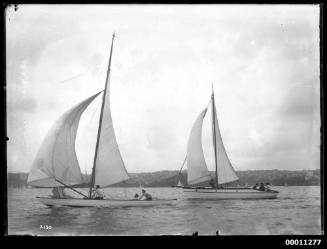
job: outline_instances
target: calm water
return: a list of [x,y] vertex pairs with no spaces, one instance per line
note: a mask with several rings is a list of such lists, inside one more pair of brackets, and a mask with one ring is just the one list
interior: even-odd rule
[[[187,200],[183,198],[183,194],[180,189],[166,188],[146,188],[154,197],[163,198],[178,198],[177,204],[173,206],[141,207],[111,208],[93,208],[47,207],[37,201],[34,196],[44,196],[50,194],[50,189],[8,189],[8,234],[58,235],[143,235],[182,234],[190,235],[196,231],[200,234],[214,234],[218,229],[221,234],[235,235],[262,234],[320,234],[321,215],[320,202],[320,186],[303,186],[297,187],[291,186],[289,187],[273,187],[281,193],[276,200],[231,200],[205,201]],[[140,192],[139,188],[109,188],[105,190],[106,197],[132,197],[136,192]],[[49,230],[40,229],[41,224],[53,227]]]

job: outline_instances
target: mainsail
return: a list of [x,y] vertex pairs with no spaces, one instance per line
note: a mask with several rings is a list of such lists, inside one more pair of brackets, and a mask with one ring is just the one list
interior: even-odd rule
[[[28,183],[33,186],[52,187],[66,185],[73,185],[83,183],[83,179],[78,162],[75,150],[75,142],[78,125],[81,115],[94,98],[101,94],[98,93],[93,96],[85,100],[66,112],[53,126],[44,140],[41,146],[34,162],[28,178]],[[91,195],[91,190],[94,185],[98,185],[105,187],[125,180],[129,178],[128,174],[125,167],[119,150],[114,131],[110,107],[109,77],[114,35],[113,35],[109,63],[105,89],[103,92],[103,98],[98,130],[98,134],[90,187],[90,197]]]
[[129,179],[129,177],[120,153],[118,145],[116,139],[113,125],[110,107],[110,79],[109,81],[112,54],[113,48],[113,42],[115,35],[113,34],[107,74],[106,82],[103,99],[102,108],[100,116],[98,135],[95,157],[92,176],[91,186],[90,191],[94,184],[104,187]]
[[202,147],[202,128],[203,120],[207,112],[207,108],[201,112],[193,126],[191,132],[188,143],[187,152],[187,160],[188,176],[187,178],[188,184],[195,184],[210,180],[211,178],[210,173],[208,170],[205,160]]
[[98,151],[96,159],[95,176],[95,185],[99,185],[103,187],[119,182],[126,180],[129,178],[128,174],[123,162],[116,139],[111,115],[109,96],[110,91],[106,92],[103,114],[102,124],[100,129]]
[[213,147],[217,148],[216,149],[216,153],[217,157],[216,159],[217,161],[217,166],[218,184],[221,184],[231,182],[236,180],[239,179],[235,172],[227,155],[222,139],[219,128],[216,112],[214,112],[215,114],[213,118],[213,122],[215,122],[213,126],[213,130],[215,127],[215,140],[217,141],[212,141],[217,145]]
[[[209,172],[206,164],[203,152],[202,143],[202,130],[203,120],[207,112],[207,108],[202,111],[193,125],[188,143],[187,152],[188,183],[189,184],[196,184],[213,179]],[[228,183],[239,179],[234,170],[227,155],[222,139],[219,128],[216,112],[214,101],[214,95],[212,95],[212,101],[211,99],[213,113],[212,117],[213,139],[213,146],[215,150],[216,176],[217,176],[218,184]]]
[[52,127],[43,141],[38,152],[27,180],[28,184],[32,186],[49,187],[61,186],[63,185],[55,180],[58,180],[67,185],[71,185],[83,183],[83,179],[78,162],[75,150],[75,141],[80,117],[87,107],[101,92],[100,92],[83,101],[67,111],[60,117]]

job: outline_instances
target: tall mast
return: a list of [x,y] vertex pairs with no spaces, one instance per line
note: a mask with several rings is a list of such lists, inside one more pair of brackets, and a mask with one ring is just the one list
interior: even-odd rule
[[112,37],[112,41],[110,53],[109,61],[106,78],[105,88],[103,92],[102,104],[101,109],[99,123],[98,129],[96,146],[95,150],[93,166],[92,172],[90,185],[89,192],[89,198],[91,198],[92,190],[92,189],[94,186],[95,176],[95,172],[96,162],[98,151],[99,141],[102,124],[103,113],[105,101],[107,89],[108,84],[109,80],[111,64],[112,55],[114,38],[115,38],[115,33],[113,33]]
[[211,95],[212,103],[212,116],[213,134],[213,139],[214,151],[215,159],[216,177],[216,182],[217,186],[216,186],[218,189],[218,172],[217,157],[216,140],[216,128],[215,119],[216,115],[215,104],[214,94],[213,87],[213,83],[212,85],[212,97]]

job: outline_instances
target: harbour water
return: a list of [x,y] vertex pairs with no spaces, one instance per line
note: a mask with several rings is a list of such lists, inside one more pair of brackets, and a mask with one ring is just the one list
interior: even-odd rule
[[[218,230],[221,235],[246,235],[315,234],[321,234],[321,211],[320,186],[295,186],[283,187],[277,186],[272,188],[281,191],[277,199],[267,200],[218,200],[214,201],[206,200],[186,200],[181,189],[167,188],[145,188],[153,197],[162,198],[178,198],[176,205],[170,206],[140,207],[110,208],[93,208],[47,207],[37,201],[36,196],[48,196],[52,190],[28,188],[18,189],[8,189],[8,234],[49,235],[171,235],[175,234],[190,235],[196,231],[200,235],[215,235]],[[140,193],[141,188],[106,188],[105,193],[106,197],[119,198],[132,198],[135,193]],[[79,189],[86,193],[87,189]],[[74,195],[73,191],[68,193]]]

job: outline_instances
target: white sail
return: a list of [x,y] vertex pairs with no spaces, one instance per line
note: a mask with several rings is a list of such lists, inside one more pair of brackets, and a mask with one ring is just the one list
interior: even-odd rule
[[236,180],[239,179],[234,170],[229,159],[225,150],[220,132],[218,122],[216,114],[213,118],[213,119],[215,123],[215,127],[216,141],[212,141],[217,144],[216,145],[217,164],[218,184],[221,184],[231,182]]
[[195,184],[210,180],[211,178],[210,174],[207,167],[204,156],[202,146],[202,128],[203,120],[206,114],[207,108],[201,112],[201,113],[196,120],[192,128],[188,143],[187,152],[187,163],[188,175],[187,179],[189,184]]
[[95,164],[95,185],[100,185],[101,187],[105,187],[125,180],[129,179],[129,177],[120,153],[118,145],[116,139],[111,115],[110,104],[110,100],[109,81],[108,83],[103,110],[103,115],[100,130],[99,139],[98,152]]
[[71,185],[83,183],[83,179],[75,152],[75,142],[77,130],[80,118],[82,114],[87,107],[100,93],[97,93],[70,109],[61,116],[52,127],[43,141],[34,161],[27,181],[29,185],[34,186],[48,187],[63,186],[54,179],[56,179],[67,185]]

